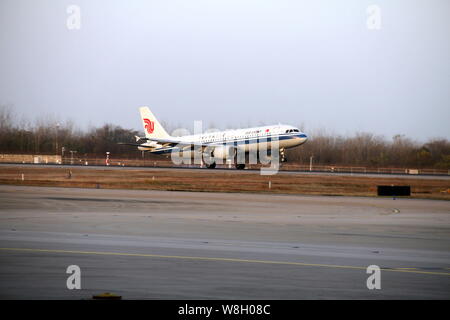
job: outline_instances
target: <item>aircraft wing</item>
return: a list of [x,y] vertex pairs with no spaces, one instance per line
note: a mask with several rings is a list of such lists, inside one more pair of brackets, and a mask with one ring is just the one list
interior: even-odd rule
[[[178,147],[182,149],[185,149],[195,147],[201,148],[203,149],[207,147],[213,148],[214,147],[219,146],[222,144],[208,143],[204,143],[191,141],[187,141],[174,139],[149,138],[143,138],[138,140],[149,141],[153,141],[163,146],[162,147],[162,148],[173,147]],[[126,145],[140,147],[138,146],[145,147],[152,147],[141,143],[130,143],[120,142],[119,145]]]
[[142,146],[142,144],[136,143],[128,143],[120,142],[116,144],[122,145],[137,146]]
[[195,146],[193,147],[210,147],[217,146],[216,144],[210,143],[204,143],[191,141],[187,141],[172,139],[149,138],[148,138],[147,140],[154,141],[158,143],[166,146],[168,145],[179,146],[183,148]]
[[[158,143],[159,144],[163,145],[163,147],[176,146],[180,147],[181,148],[185,148],[194,146],[195,147],[200,147],[215,146],[211,144],[206,144],[195,142],[189,142],[176,140],[168,139],[148,139],[147,137],[146,141],[153,141]],[[122,145],[135,146],[140,147],[138,146],[147,147],[152,147],[141,143],[130,143],[120,142],[116,144]]]

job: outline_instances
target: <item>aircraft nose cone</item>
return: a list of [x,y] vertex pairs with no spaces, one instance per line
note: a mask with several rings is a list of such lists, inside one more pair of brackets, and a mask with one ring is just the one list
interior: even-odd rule
[[303,133],[302,136],[302,144],[306,143],[308,139],[308,138],[307,134]]

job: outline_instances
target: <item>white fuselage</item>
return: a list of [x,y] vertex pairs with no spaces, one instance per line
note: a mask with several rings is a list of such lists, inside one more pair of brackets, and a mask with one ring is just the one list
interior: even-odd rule
[[[178,141],[193,142],[210,145],[212,147],[228,146],[233,145],[247,152],[258,149],[261,143],[268,145],[273,141],[277,141],[280,150],[294,147],[305,143],[307,139],[307,135],[302,132],[297,128],[287,125],[275,125],[273,126],[266,126],[251,128],[213,132],[177,137]],[[154,153],[169,153],[177,147],[166,147],[162,144],[154,142],[148,142],[139,147],[140,150],[147,151]]]

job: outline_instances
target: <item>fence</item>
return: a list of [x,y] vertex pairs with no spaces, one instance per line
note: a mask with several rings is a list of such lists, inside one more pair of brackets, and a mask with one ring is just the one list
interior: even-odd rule
[[57,155],[39,155],[17,154],[0,154],[0,163],[19,163],[52,164],[61,164],[62,160],[61,156]]
[[[361,174],[395,174],[418,175],[450,175],[450,170],[428,169],[406,168],[381,168],[350,166],[324,166],[318,165],[310,167],[310,165],[303,165],[292,163],[283,163],[279,170],[286,171],[319,172]],[[122,166],[145,167],[174,167],[197,168],[201,166],[198,164],[190,164],[176,165],[169,159],[160,160],[148,159],[117,159],[111,158],[108,162],[108,166]],[[93,158],[87,159],[83,158],[79,159],[64,159],[63,164],[82,165],[107,166],[105,158]],[[235,168],[232,164],[224,164],[216,166],[219,168]],[[246,165],[251,169],[257,169],[261,167],[261,165]]]
[[[91,157],[64,157],[52,155],[10,155],[0,154],[0,162],[7,163],[64,164],[62,165],[92,166],[106,166],[141,167],[148,167],[169,168],[173,167],[196,168],[201,166],[198,164],[190,164],[176,165],[168,158],[159,160],[151,159],[129,159],[109,158],[108,160],[104,157],[99,157],[95,158]],[[280,167],[280,171],[321,172],[355,174],[394,174],[417,175],[450,175],[450,170],[430,169],[406,168],[381,168],[354,166],[315,165],[311,167],[308,163],[304,165],[292,163],[283,163]],[[216,166],[219,168],[234,168],[233,164],[224,164]],[[262,165],[246,165],[251,169],[258,169]]]
[[450,170],[432,169],[403,168],[381,168],[367,167],[345,166],[334,166],[326,165],[328,166],[318,165],[314,166],[304,165],[289,164],[287,165],[283,165],[283,170],[301,171],[310,172],[326,172],[335,173],[376,174],[395,174],[418,175],[450,175]]

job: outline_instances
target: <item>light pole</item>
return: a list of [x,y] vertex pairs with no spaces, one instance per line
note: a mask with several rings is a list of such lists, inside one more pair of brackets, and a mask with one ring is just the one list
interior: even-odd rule
[[55,139],[55,153],[57,156],[59,152],[58,145],[58,133],[60,124],[58,123],[56,123]]
[[313,155],[312,156],[311,154],[310,159],[310,168],[309,170],[311,173],[312,169]]
[[64,156],[65,148],[63,145],[61,148],[61,164],[65,163],[64,162]]
[[78,152],[76,151],[71,151],[73,150],[69,151],[71,154],[71,164],[72,166],[74,162],[73,161],[73,154]]

